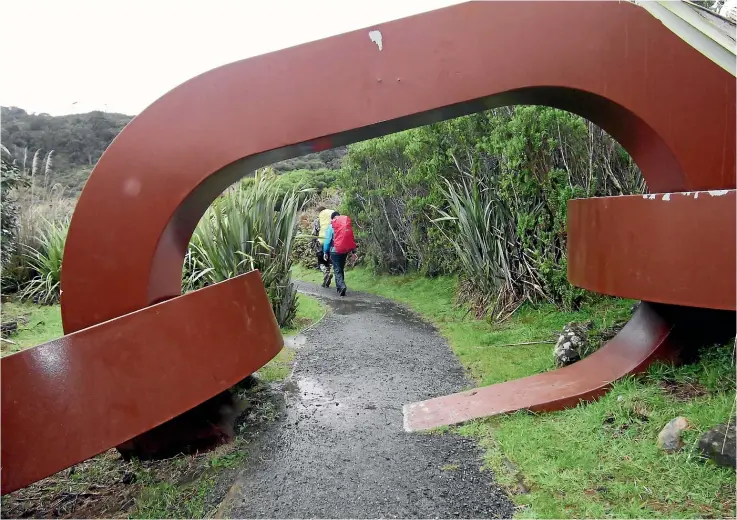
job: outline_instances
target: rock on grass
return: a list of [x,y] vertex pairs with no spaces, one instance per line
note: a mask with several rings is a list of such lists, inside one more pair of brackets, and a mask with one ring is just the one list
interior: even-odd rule
[[556,367],[562,367],[567,366],[580,360],[581,356],[580,352],[586,349],[587,345],[587,338],[585,328],[579,324],[569,323],[564,328],[554,348],[554,356]]
[[722,466],[735,468],[737,465],[736,459],[737,439],[737,432],[735,426],[735,422],[737,418],[733,418],[725,424],[719,425],[708,431],[703,434],[699,441],[699,449],[704,456],[713,460],[717,465]]
[[658,435],[658,444],[662,449],[668,453],[672,453],[680,450],[683,446],[683,442],[681,439],[681,435],[682,431],[688,428],[689,424],[686,418],[679,416],[668,422]]

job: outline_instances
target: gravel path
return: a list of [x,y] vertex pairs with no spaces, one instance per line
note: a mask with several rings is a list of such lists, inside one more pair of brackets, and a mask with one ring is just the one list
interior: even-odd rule
[[251,462],[232,490],[227,515],[232,518],[409,518],[476,518],[511,517],[513,506],[488,471],[480,471],[482,452],[473,441],[454,435],[407,433],[403,430],[402,404],[461,390],[469,386],[463,370],[446,343],[433,328],[402,307],[378,297],[354,293],[339,299],[332,290],[300,283],[299,290],[321,298],[332,310],[315,328],[307,332],[297,353],[294,375],[284,384],[286,411],[265,434],[261,447],[248,455]]

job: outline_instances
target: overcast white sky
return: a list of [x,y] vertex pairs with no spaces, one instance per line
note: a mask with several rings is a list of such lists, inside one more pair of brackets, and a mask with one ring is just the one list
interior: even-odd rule
[[20,107],[28,111],[56,115],[100,110],[136,114],[169,90],[197,74],[233,61],[453,4],[460,0],[132,0],[115,1],[46,0],[3,1],[1,30],[4,49],[0,85],[0,105]]

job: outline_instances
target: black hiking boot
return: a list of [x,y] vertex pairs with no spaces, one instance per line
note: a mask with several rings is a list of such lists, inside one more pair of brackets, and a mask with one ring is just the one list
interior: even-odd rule
[[342,288],[344,289],[339,289],[339,291],[338,292],[341,297],[344,297],[346,294],[346,288]]
[[332,274],[327,274],[324,278],[323,280],[322,287],[329,288],[332,280]]

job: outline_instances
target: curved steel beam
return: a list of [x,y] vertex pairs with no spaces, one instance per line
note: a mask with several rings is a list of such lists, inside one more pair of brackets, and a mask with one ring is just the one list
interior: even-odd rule
[[[673,193],[581,199],[568,201],[568,279],[572,284],[594,292],[647,301],[693,307],[736,311],[736,238],[737,192],[733,190],[712,190],[699,192]],[[666,285],[661,280],[670,280]]]
[[458,5],[373,27],[383,36],[381,50],[365,29],[238,62],[208,72],[181,85],[151,105],[121,132],[96,166],[82,193],[70,228],[62,278],[64,331],[72,332],[179,294],[182,260],[193,229],[209,203],[230,184],[255,167],[311,151],[314,146],[335,146],[496,106],[519,103],[547,104],[576,112],[607,130],[628,150],[642,170],[652,191],[680,191],[735,187],[735,78],[715,65],[635,4],[612,2],[478,2]]
[[403,406],[405,431],[419,431],[445,425],[458,424],[474,419],[522,410],[542,412],[574,407],[581,402],[598,398],[607,392],[613,382],[626,375],[642,372],[655,360],[670,361],[675,359],[682,345],[695,342],[694,332],[708,323],[723,330],[725,323],[734,327],[734,314],[692,309],[642,302],[632,318],[614,338],[593,354],[570,366],[523,378],[410,404]]
[[646,10],[686,42],[733,76],[737,75],[737,67],[735,67],[736,50],[735,43],[735,24],[729,20],[700,6],[684,1],[673,1],[635,0],[634,3]]
[[526,409],[536,411],[556,410],[576,405],[582,400],[589,400],[603,395],[608,389],[610,384],[624,374],[632,373],[645,366],[655,359],[671,357],[673,350],[668,342],[673,325],[658,312],[654,305],[643,303],[621,332],[604,347],[590,356],[570,366],[536,375],[410,404],[403,406],[405,431],[420,431],[444,425],[458,424],[473,419]]
[[75,333],[2,359],[2,480],[2,494],[10,492],[102,452],[173,418],[237,383],[272,359],[282,349],[283,341],[258,272],[255,271]]

